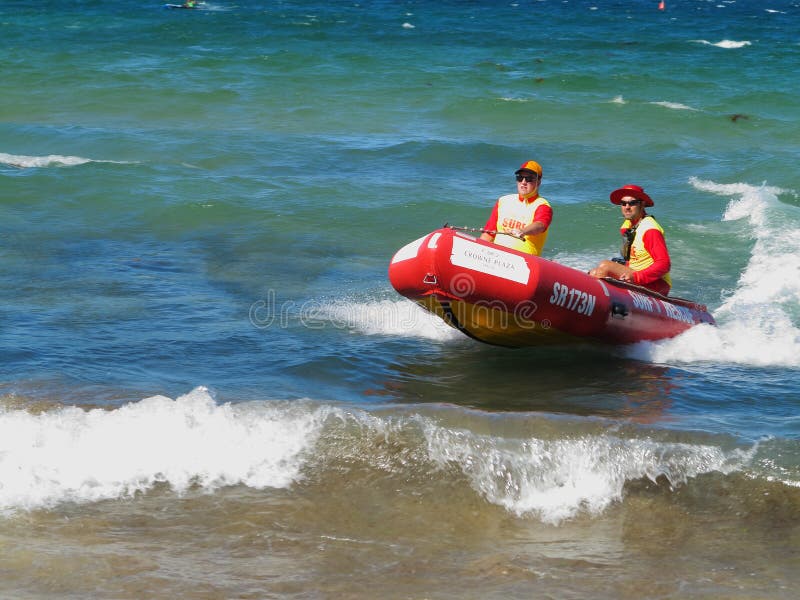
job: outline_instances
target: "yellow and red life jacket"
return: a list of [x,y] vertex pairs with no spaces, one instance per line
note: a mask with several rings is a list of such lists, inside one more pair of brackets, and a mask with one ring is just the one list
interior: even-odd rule
[[[652,229],[656,229],[663,235],[664,231],[652,215],[646,215],[637,224],[634,238],[630,246],[630,252],[628,266],[635,271],[640,271],[646,269],[654,263],[654,260],[645,247],[643,239],[646,232]],[[632,225],[630,220],[626,219],[621,226],[621,231],[626,231],[631,229]],[[666,273],[661,278],[670,286],[672,285],[670,274]]]
[[551,206],[545,198],[538,196],[532,199],[520,199],[519,194],[509,194],[499,198],[497,204],[498,211],[497,218],[497,233],[493,243],[506,247],[538,256],[541,254],[548,235],[548,229],[536,235],[526,235],[524,240],[507,235],[499,235],[503,232],[509,232],[526,226],[532,223],[537,209],[541,206]]

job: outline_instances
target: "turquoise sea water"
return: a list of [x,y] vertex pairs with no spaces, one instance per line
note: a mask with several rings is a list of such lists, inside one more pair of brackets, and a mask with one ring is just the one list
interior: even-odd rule
[[[11,597],[354,598],[550,597],[555,598],[793,598],[800,580],[800,188],[796,167],[800,141],[800,2],[719,0],[584,2],[205,2],[196,10],[168,10],[159,2],[11,1],[0,3],[0,212],[0,595]],[[544,165],[542,189],[556,213],[544,256],[582,270],[615,253],[620,216],[607,194],[626,182],[645,186],[672,251],[674,294],[706,303],[718,322],[666,341],[623,348],[505,350],[478,344],[431,318],[392,290],[385,273],[395,250],[445,223],[480,227],[498,195],[514,191],[513,170],[528,158]]]

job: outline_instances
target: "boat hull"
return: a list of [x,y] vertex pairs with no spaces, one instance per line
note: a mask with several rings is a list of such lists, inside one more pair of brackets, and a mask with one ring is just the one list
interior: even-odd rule
[[703,305],[677,298],[666,297],[641,287],[610,279],[597,279],[583,272],[549,260],[504,248],[445,227],[407,244],[394,255],[389,267],[389,279],[396,290],[472,338],[490,344],[513,347],[533,346],[595,340],[615,344],[623,344],[674,337],[699,323],[714,324],[714,319]]

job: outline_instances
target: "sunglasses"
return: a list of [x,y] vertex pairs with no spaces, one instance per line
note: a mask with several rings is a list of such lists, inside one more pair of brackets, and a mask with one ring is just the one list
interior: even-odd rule
[[640,200],[633,200],[631,201],[620,201],[620,206],[626,207],[640,205],[642,201]]
[[521,175],[516,175],[516,182],[520,182],[524,181],[530,183],[537,181],[537,177],[535,176]]

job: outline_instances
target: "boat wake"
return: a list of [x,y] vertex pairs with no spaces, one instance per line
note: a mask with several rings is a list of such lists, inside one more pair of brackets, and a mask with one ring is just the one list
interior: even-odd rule
[[337,327],[350,329],[364,335],[383,335],[425,339],[437,341],[452,341],[466,338],[459,332],[413,302],[407,299],[389,300],[356,300],[342,299],[322,304],[317,308],[316,316]]
[[800,367],[800,214],[796,207],[780,202],[779,195],[792,193],[781,188],[743,184],[718,184],[693,178],[690,182],[697,189],[732,198],[723,215],[723,221],[746,221],[739,247],[751,247],[750,256],[734,290],[726,294],[720,307],[713,313],[718,327],[698,326],[673,339],[652,343],[644,343],[630,349],[629,355],[638,359],[661,363],[714,362],[755,366]]

